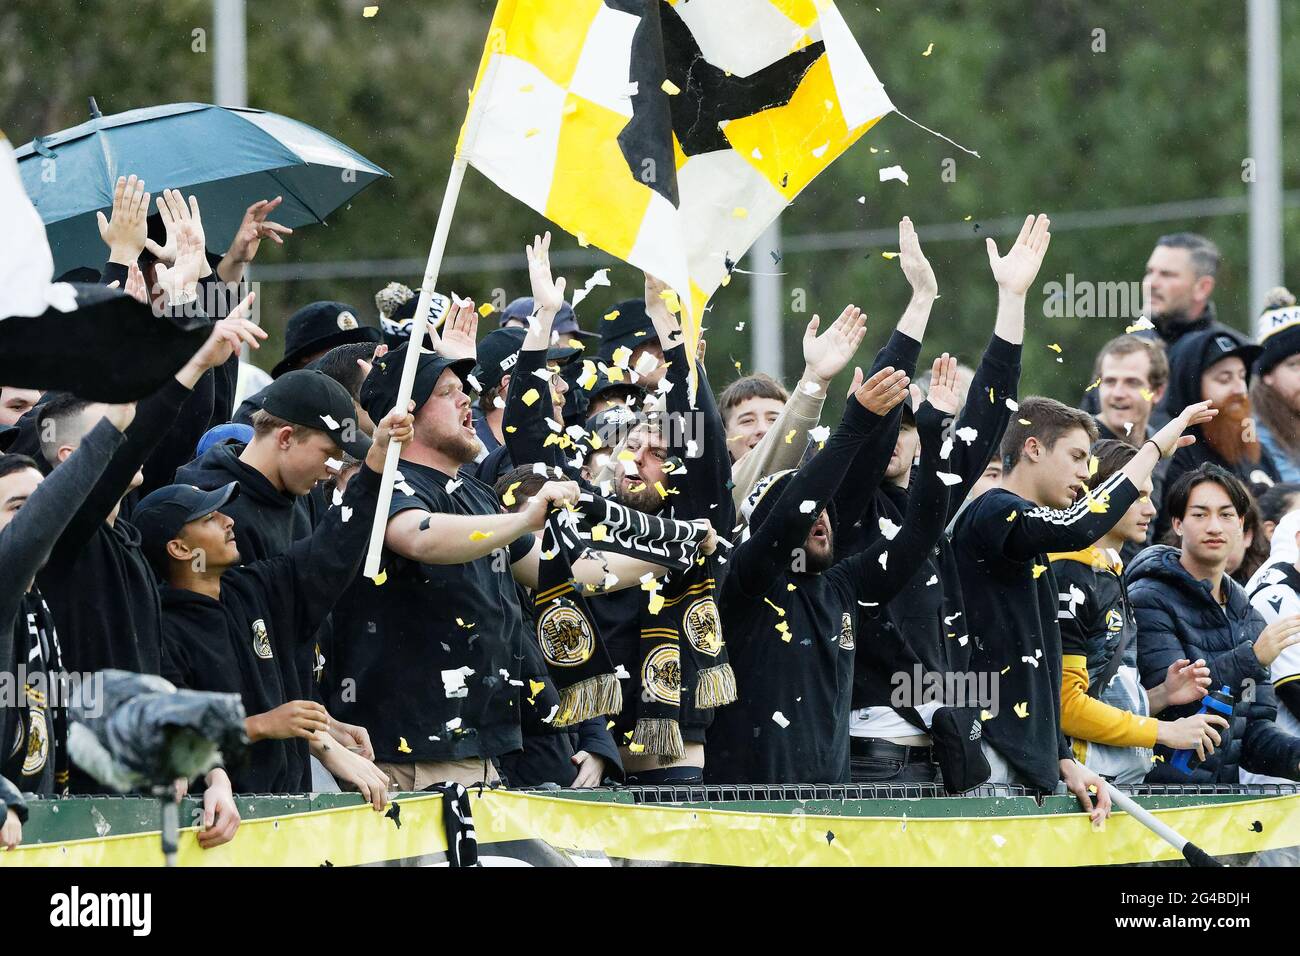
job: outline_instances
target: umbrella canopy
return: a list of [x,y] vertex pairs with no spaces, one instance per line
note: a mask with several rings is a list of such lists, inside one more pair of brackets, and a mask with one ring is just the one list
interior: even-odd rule
[[34,140],[15,151],[24,187],[45,224],[55,261],[55,276],[80,266],[99,268],[107,258],[94,213],[110,210],[116,178],[135,173],[155,196],[167,187],[177,189],[199,200],[209,248],[226,249],[249,204],[281,194],[285,199],[274,215],[277,221],[292,227],[323,222],[326,216],[374,181],[389,174],[344,144],[310,126],[281,115],[253,109],[224,108],[200,103],[177,103],[94,117],[81,125]]

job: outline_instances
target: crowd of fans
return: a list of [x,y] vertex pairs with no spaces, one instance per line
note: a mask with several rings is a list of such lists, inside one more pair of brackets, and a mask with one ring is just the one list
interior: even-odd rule
[[[853,366],[867,319],[852,305],[824,329],[815,316],[803,336],[804,371],[793,389],[763,374],[740,376],[714,397],[700,346],[689,355],[675,293],[648,275],[643,295],[581,325],[549,263],[549,234],[527,246],[531,293],[498,312],[454,302],[420,353],[409,407],[396,401],[419,293],[394,282],[376,295],[377,322],[344,302],[313,302],[293,313],[270,383],[255,389],[238,353],[263,342],[240,283],[262,240],[282,241],[272,201],[251,206],[229,253],[207,255],[197,203],[169,190],[151,218],[143,182],[123,179],[101,232],[110,254],[101,279],[163,310],[199,303],[212,314],[209,340],[162,390],[134,405],[106,406],[66,393],[0,388],[0,665],[27,678],[21,702],[0,702],[0,844],[18,844],[28,795],[97,794],[103,787],[68,758],[66,710],[31,679],[115,668],[162,675],[179,687],[240,694],[250,749],[204,777],[202,846],[233,840],[240,821],[233,794],[357,790],[380,811],[392,792],[460,785],[912,782],[963,792],[988,781],[1072,793],[1096,819],[1110,812],[1105,783],[1300,780],[1300,309],[1282,289],[1273,296],[1259,344],[1217,321],[1213,300],[1219,255],[1211,241],[1189,233],[1160,237],[1145,267],[1146,316],[1101,349],[1082,408],[1017,393],[1028,298],[1051,240],[1047,217],[1029,217],[1006,254],[986,241],[998,302],[987,347],[973,371],[945,352],[916,374],[938,283],[909,220],[900,222],[900,264],[913,296],[887,343],[867,368]],[[361,573],[387,450],[401,448],[379,576]],[[834,428],[820,422],[827,394],[848,388],[844,415]],[[1229,700],[1230,718],[1201,708],[1210,692]],[[479,339],[480,318],[500,325]]]

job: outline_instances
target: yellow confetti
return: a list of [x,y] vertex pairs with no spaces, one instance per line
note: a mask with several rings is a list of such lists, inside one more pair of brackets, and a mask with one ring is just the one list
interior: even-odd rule
[[986,710],[981,710],[980,715],[980,719],[983,721],[988,721],[994,719],[994,715]]
[[1056,343],[1053,343],[1046,346],[1050,349],[1058,353],[1062,353],[1062,349],[1060,345]]
[[995,403],[994,389],[991,386],[988,390],[990,404]]
[[896,258],[901,254],[897,252],[881,252],[881,256],[887,260],[891,260]]
[[607,722],[607,730],[612,730],[615,725],[615,721],[612,720]]
[[592,527],[592,540],[595,542],[605,541],[607,538],[607,527],[603,524],[597,524]]
[[787,591],[795,591],[798,587],[792,583],[787,583]]
[[665,598],[657,591],[650,595],[648,602],[648,609],[651,614],[658,614],[665,604]]
[[624,449],[618,453],[617,458],[619,461],[631,462],[635,460],[635,454],[628,449]]
[[1024,719],[1028,716],[1028,705],[1027,700],[1016,704],[1013,708],[1014,711],[1019,718]]
[[1088,508],[1091,513],[1103,514],[1108,512],[1109,508],[1108,499],[1102,499],[1094,498],[1090,493],[1086,497]]
[[495,533],[490,531],[489,532],[473,531],[469,537],[469,541],[475,541],[484,540],[492,536]]
[[1096,475],[1099,465],[1099,459],[1095,456],[1090,456],[1089,461],[1089,477],[1093,477]]
[[387,578],[386,570],[381,570],[378,575],[374,576],[372,579],[376,586],[381,586],[386,582]]
[[934,43],[930,42],[925,50],[921,55],[927,57],[928,57],[932,54],[934,47]]
[[670,288],[660,293],[660,297],[667,305],[670,311],[674,314],[680,313],[681,309],[680,299],[675,291]]
[[736,207],[733,211],[733,217],[743,219],[748,217],[748,210],[744,207]]
[[661,85],[661,88],[667,95],[672,96],[678,95],[681,91],[671,80],[665,79]]
[[656,490],[662,498],[666,498],[669,494],[676,493],[672,490],[666,490],[661,481],[656,481],[654,485]]
[[1091,384],[1085,389],[1085,392],[1089,392],[1099,387],[1102,378],[1098,378]]
[[628,750],[632,753],[642,753],[645,749],[645,745],[634,742],[629,744],[628,745]]
[[1154,392],[1146,388],[1141,388],[1140,393],[1144,400],[1149,402],[1154,400],[1155,396]]
[[1013,510],[1007,517],[1006,520],[1009,523],[1015,520],[1016,516],[1019,513]]
[[764,601],[776,611],[780,617],[784,618],[786,614],[786,611],[780,607],[776,605],[769,599],[765,597]]
[[525,133],[525,138],[531,138],[537,135],[541,131],[537,128],[529,128]]
[[519,87],[519,92],[526,93],[533,92],[535,88],[533,84],[529,83],[528,84],[524,84]]
[[562,111],[564,115],[573,115],[578,109],[577,104],[574,100],[570,100],[565,103]]
[[1047,570],[1046,566],[1035,564],[1032,569],[1034,579],[1038,578]]
[[1031,426],[1032,422],[1028,420],[1022,418],[1019,419],[1019,423],[1025,426]]
[[973,217],[970,215],[968,215],[964,217],[964,221],[970,221]]
[[530,678],[529,682],[530,688],[530,699],[535,697],[546,687],[545,683],[534,680]]
[[412,751],[405,737],[399,737],[399,743],[397,748],[399,752],[410,754]]
[[525,405],[530,407],[537,402],[540,397],[538,390],[534,388],[529,388],[521,397]]
[[495,307],[491,303],[485,302],[477,310],[481,317],[486,317],[490,315],[495,311]]
[[1004,675],[1008,673],[1010,669],[1009,665],[1008,667],[1003,668],[1000,672],[1001,675]]
[[585,248],[589,247],[590,244],[586,237],[585,233],[579,232],[576,237],[580,247]]
[[591,447],[594,450],[598,450],[603,447],[603,443],[598,433],[593,431],[587,436]]
[[873,154],[876,154],[880,151],[875,147],[869,147],[869,152]]
[[379,11],[379,5],[368,5],[363,8],[363,17],[368,18],[372,18],[376,16]]
[[721,284],[724,288],[729,285],[731,280],[731,273],[727,273],[722,277]]
[[517,426],[510,425],[505,427],[505,432],[510,434],[514,434],[517,430]]
[[793,437],[797,434],[797,429],[791,429],[786,435],[784,439],[784,443],[788,444],[792,444]]
[[523,482],[517,481],[510,484],[502,497],[503,503],[508,507],[513,507],[516,502],[516,498],[514,492]]

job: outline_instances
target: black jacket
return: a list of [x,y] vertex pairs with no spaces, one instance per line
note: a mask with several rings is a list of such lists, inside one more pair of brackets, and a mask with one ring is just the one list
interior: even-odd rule
[[[220,601],[192,591],[163,588],[164,634],[168,652],[164,676],[180,686],[200,690],[241,693],[247,715],[262,714],[288,701],[309,697],[294,662],[295,650],[314,636],[317,629],[359,569],[373,519],[380,477],[363,465],[350,482],[341,507],[330,510],[313,535],[293,543],[282,556],[233,568],[222,574]],[[241,792],[295,793],[309,788],[308,749],[305,739],[265,740],[252,745],[247,766],[229,768],[235,790]]]
[[[1208,582],[1196,580],[1180,563],[1180,550],[1157,545],[1143,552],[1126,573],[1129,594],[1138,622],[1138,664],[1143,684],[1149,689],[1163,682],[1170,664],[1179,659],[1205,659],[1211,670],[1212,690],[1227,685],[1235,700],[1230,743],[1220,748],[1188,778],[1168,765],[1170,753],[1165,747],[1156,747],[1157,762],[1147,780],[1164,783],[1213,782],[1237,784],[1239,767],[1257,773],[1300,780],[1300,741],[1275,726],[1276,702],[1268,671],[1257,661],[1252,644],[1266,625],[1239,585],[1226,575],[1221,582],[1228,595],[1227,606],[1220,606],[1213,596]],[[1199,703],[1170,707],[1158,716],[1170,721],[1197,712]]]

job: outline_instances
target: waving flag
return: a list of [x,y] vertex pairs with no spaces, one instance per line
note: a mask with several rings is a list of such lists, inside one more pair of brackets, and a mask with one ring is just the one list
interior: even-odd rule
[[203,343],[208,336],[207,321],[187,321],[185,326],[169,318],[156,318],[149,307],[124,294],[101,286],[52,282],[53,258],[43,224],[23,187],[11,143],[0,133],[0,288],[0,384],[25,388],[67,390],[89,400],[115,403],[139,400],[163,385]]
[[499,0],[457,149],[490,180],[580,239],[663,279],[683,296],[688,339],[694,342],[704,305],[759,235],[811,180],[894,107],[832,0]]

